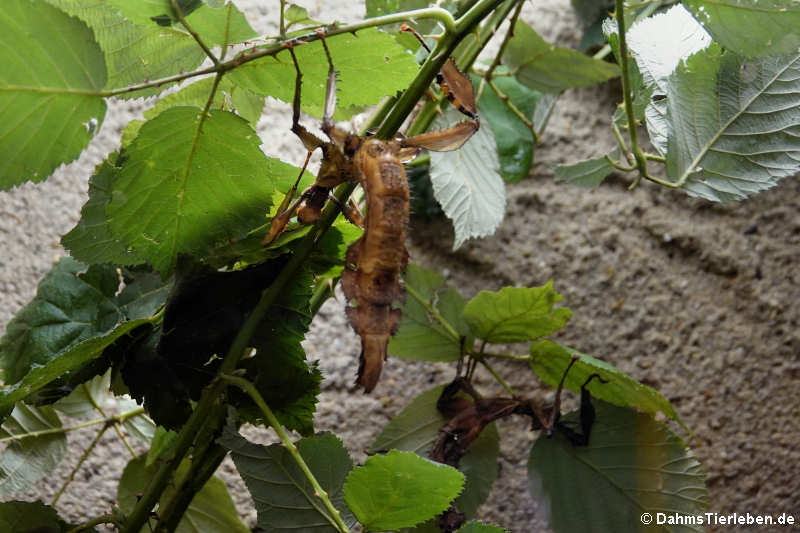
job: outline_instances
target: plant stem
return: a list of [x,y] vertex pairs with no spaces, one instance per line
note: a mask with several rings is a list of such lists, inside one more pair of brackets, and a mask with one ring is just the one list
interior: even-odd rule
[[499,374],[482,356],[477,359],[479,363],[483,365],[506,391],[510,395],[513,397],[517,395],[515,392],[503,377],[499,375]]
[[112,514],[106,514],[83,523],[73,528],[68,530],[67,533],[78,533],[85,530],[93,527],[97,525],[106,524],[117,524],[117,517]]
[[253,384],[247,380],[239,377],[222,375],[223,380],[240,388],[251,397],[262,412],[286,448],[313,488],[315,496],[320,499],[329,514],[327,518],[336,529],[342,533],[349,533],[349,529],[343,520],[339,511],[331,502],[326,491],[321,487],[302,457],[288,434]]
[[72,481],[77,472],[89,456],[111,423],[108,423],[101,428],[90,444],[84,451],[76,464],[73,468],[65,481],[54,496],[51,502],[51,506],[55,506],[55,505],[65,490]]
[[[220,62],[218,58],[212,53],[210,49],[203,41],[197,32],[188,24],[183,15],[183,11],[178,4],[177,0],[171,0],[171,4],[175,17],[194,39],[209,58],[215,66],[219,66]],[[226,47],[223,43],[223,49]]]
[[145,413],[144,407],[139,407],[118,415],[110,416],[105,418],[93,420],[67,427],[53,428],[31,432],[23,434],[0,438],[0,443],[8,441],[13,441],[53,434],[67,433],[68,432],[93,426],[93,425],[123,422],[128,418],[134,417]]
[[170,533],[176,531],[181,520],[196,494],[200,491],[212,476],[227,454],[227,450],[214,442],[202,457],[193,457],[191,468],[171,499],[159,508],[159,522],[153,533]]
[[495,70],[500,64],[504,53],[508,43],[513,36],[514,32],[514,27],[519,16],[524,2],[519,2],[513,13],[509,22],[509,28],[503,39],[496,55],[488,69],[484,75],[484,78],[489,82],[491,81]]
[[457,342],[460,340],[461,336],[456,330],[439,312],[436,308],[431,305],[429,301],[424,298],[411,286],[407,285],[405,288],[407,293],[409,294],[423,306],[428,313],[432,316],[444,327],[448,334]]
[[483,356],[488,357],[521,361],[529,361],[532,357],[529,355],[514,354],[496,353],[483,353]]
[[280,7],[279,30],[279,34],[281,39],[285,39],[286,34],[285,17],[285,12],[284,14],[286,4],[286,0],[280,0]]
[[[468,72],[482,50],[488,43],[491,37],[518,0],[507,0],[505,4],[494,12],[484,25],[483,29],[475,43],[465,49],[459,58],[457,62],[465,72]],[[443,98],[425,103],[414,122],[408,130],[407,135],[412,136],[423,132],[430,126],[440,106],[444,104],[447,100]],[[429,61],[437,52],[438,46],[430,56]],[[473,8],[481,7],[478,5]]]
[[637,167],[639,171],[639,175],[634,181],[630,188],[635,188],[639,183],[642,176],[648,175],[647,166],[647,162],[639,145],[638,140],[638,133],[637,126],[633,110],[630,76],[628,66],[630,60],[627,46],[624,4],[624,0],[615,0],[615,12],[618,27],[622,85],[624,106],[628,124],[628,133],[630,140],[632,153]]

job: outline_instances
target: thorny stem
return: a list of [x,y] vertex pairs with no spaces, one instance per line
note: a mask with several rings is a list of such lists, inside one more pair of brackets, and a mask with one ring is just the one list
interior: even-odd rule
[[426,299],[410,285],[406,285],[406,292],[412,296],[416,300],[425,308],[426,312],[436,319],[445,329],[450,336],[457,342],[461,337],[461,336],[456,330],[439,312],[436,308],[432,306],[430,302]]
[[285,17],[285,13],[286,0],[280,0],[280,7],[279,30],[279,34],[281,39],[285,39],[286,34]]
[[[630,149],[635,162],[635,166],[639,173],[629,188],[634,189],[640,182],[644,178],[664,186],[674,188],[680,187],[682,183],[673,183],[650,175],[647,168],[647,157],[639,145],[637,125],[633,110],[631,82],[628,66],[630,59],[627,46],[624,4],[624,0],[615,0],[615,13],[618,27],[621,75],[624,107],[628,123],[628,133],[631,145]],[[653,10],[661,3],[656,3],[648,6],[647,11]]]
[[502,57],[504,53],[508,43],[513,36],[514,32],[514,28],[523,6],[523,2],[519,2],[510,19],[509,24],[509,28],[500,45],[499,49],[492,62],[485,74],[484,77],[487,82],[491,82],[495,69],[500,65]]
[[[106,413],[96,401],[92,394],[89,393],[88,385],[85,383],[81,385],[83,387],[87,397],[95,410],[97,410],[102,417],[107,417]],[[115,431],[120,439],[129,451],[133,458],[137,455],[116,422],[113,425]],[[105,428],[100,432],[105,431]]]
[[106,423],[99,431],[88,447],[83,452],[77,463],[73,468],[65,481],[54,496],[51,502],[51,506],[55,506],[62,494],[73,480],[77,472],[89,456],[99,441],[102,436],[108,428],[110,423]]
[[184,17],[182,9],[178,4],[177,0],[171,0],[171,5],[174,13],[177,19],[181,24],[195,40],[204,52],[211,60],[215,66],[219,66],[221,61],[212,53],[210,49],[203,41],[199,35],[187,22]]
[[284,446],[290,454],[313,488],[314,494],[322,503],[329,514],[325,516],[335,528],[342,533],[349,533],[349,528],[344,522],[338,509],[333,505],[326,492],[319,484],[316,478],[307,465],[286,431],[253,384],[247,380],[239,377],[227,375],[221,375],[221,379],[240,388],[249,395],[263,413],[270,425],[275,431]]
[[[497,9],[483,26],[476,39],[476,43],[471,43],[457,59],[457,64],[467,73],[496,30],[514,6],[517,0],[506,0],[506,3]],[[436,115],[439,106],[447,101],[443,97],[433,101],[429,101],[425,104],[407,133],[408,136],[413,136],[426,130],[430,125]],[[429,57],[429,61],[439,49],[438,45]]]
[[621,76],[624,106],[628,122],[628,133],[631,144],[631,149],[639,174],[632,184],[630,188],[635,188],[639,183],[642,176],[648,175],[646,160],[639,145],[638,138],[638,131],[633,109],[631,90],[631,84],[628,66],[629,62],[626,34],[624,0],[615,0],[615,13],[617,20],[619,40]]
[[497,372],[482,356],[477,359],[479,363],[483,365],[492,375],[501,386],[505,389],[507,393],[513,397],[517,395],[505,379],[497,373]]
[[524,125],[530,129],[535,144],[539,144],[539,137],[535,125],[532,120],[528,119],[525,115],[510,99],[495,83],[492,79],[487,79],[487,84],[505,104],[508,108]]
[[31,432],[23,434],[0,438],[0,443],[11,441],[22,440],[28,438],[33,438],[46,435],[64,433],[89,427],[100,424],[119,423],[123,422],[128,419],[145,413],[144,407],[138,407],[119,415],[110,416],[105,418],[92,420],[68,427],[53,428]]

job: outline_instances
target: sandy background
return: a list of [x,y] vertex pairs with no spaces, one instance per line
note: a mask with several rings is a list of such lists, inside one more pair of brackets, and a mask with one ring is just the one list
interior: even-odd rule
[[[614,143],[608,125],[619,88],[613,84],[593,89],[569,91],[560,100],[536,154],[536,164],[529,179],[507,188],[508,213],[495,238],[471,242],[452,254],[452,231],[447,221],[415,222],[409,247],[413,261],[437,269],[468,298],[481,289],[497,289],[505,285],[540,285],[551,279],[575,314],[560,341],[607,361],[665,394],[694,433],[691,444],[707,471],[713,511],[764,514],[792,513],[800,520],[800,386],[800,269],[800,184],[795,177],[746,202],[725,206],[690,199],[686,195],[647,184],[630,193],[623,178],[613,178],[594,191],[574,188],[554,181],[550,166],[597,154]],[[47,182],[0,193],[0,324],[5,324],[34,294],[36,285],[62,253],[58,238],[77,222],[91,171],[117,144],[122,126],[142,109],[140,103],[113,104],[99,135],[79,161],[61,169]],[[446,365],[423,365],[390,359],[376,392],[366,397],[352,389],[359,341],[346,324],[340,302],[328,301],[315,320],[307,341],[309,357],[320,360],[326,378],[319,406],[318,429],[336,431],[358,459],[384,423],[420,391],[449,379],[453,371]],[[545,531],[526,486],[524,467],[532,434],[514,421],[504,422],[500,477],[480,516],[516,532]],[[110,432],[57,506],[65,517],[76,522],[107,511],[115,499],[116,479],[129,457]],[[546,0],[527,5],[523,17],[549,41],[571,46],[577,45],[576,24],[567,0]],[[290,134],[288,107],[269,101],[259,128],[267,152],[299,166],[304,151]],[[73,448],[58,471],[24,497],[48,501],[94,433],[69,435]],[[364,10],[358,2],[302,2],[318,20],[357,20]],[[274,6],[239,1],[259,31],[275,31]],[[235,499],[250,526],[256,518],[246,492],[226,462],[221,473],[232,482]],[[512,365],[499,365],[512,385],[522,393],[537,394],[536,384]]]

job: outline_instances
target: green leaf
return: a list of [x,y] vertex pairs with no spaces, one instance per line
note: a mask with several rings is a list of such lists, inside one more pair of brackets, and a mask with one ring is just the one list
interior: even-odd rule
[[[416,397],[384,427],[369,449],[374,453],[391,449],[395,449],[414,452],[423,457],[427,456],[443,425],[448,421],[438,410],[436,405],[444,386],[439,386],[421,393]],[[466,477],[464,489],[455,502],[457,508],[469,518],[475,516],[479,507],[487,498],[492,486],[498,475],[499,436],[496,424],[490,424],[471,445],[459,465],[459,469]]]
[[106,215],[106,206],[110,202],[113,185],[118,176],[119,169],[115,165],[118,159],[117,154],[111,154],[107,160],[96,167],[95,174],[89,179],[89,198],[82,208],[81,213],[81,218],[76,226],[61,238],[61,244],[68,250],[74,258],[89,264],[95,263],[110,262],[125,264],[143,263],[144,261],[112,234]]
[[[239,435],[229,422],[218,442],[231,451],[231,456],[254,501],[258,515],[258,525],[267,532],[302,532],[333,533],[337,531],[328,512],[315,495],[313,488],[286,448],[279,444],[264,446],[251,443]],[[334,506],[342,512],[345,523],[351,526],[356,522],[344,505],[342,489],[346,477],[353,467],[352,460],[339,439],[331,434],[325,433],[299,440],[296,444],[302,457],[322,488],[326,491]]]
[[583,187],[594,187],[598,185],[610,174],[614,171],[614,168],[608,160],[609,157],[616,162],[620,156],[619,148],[615,147],[605,156],[590,159],[567,165],[559,165],[555,167],[555,173],[556,177],[572,185]]
[[107,402],[110,397],[109,393],[110,381],[110,372],[106,372],[104,375],[97,376],[75,388],[69,395],[59,400],[53,404],[53,408],[59,412],[71,418],[79,419],[93,416],[97,417],[101,415],[97,407],[104,410],[108,407]]
[[[108,75],[106,88],[120,88],[193,70],[200,65],[206,56],[191,36],[185,32],[159,26],[151,22],[144,26],[138,25],[125,18],[115,7],[107,3],[93,0],[46,0],[51,4],[80,19],[90,26],[104,54]],[[173,84],[165,84],[160,86],[139,91],[123,93],[116,97],[122,98],[135,98],[157,94]]]
[[306,26],[318,25],[319,23],[309,17],[307,9],[294,4],[288,4],[284,13],[284,18],[286,29],[288,29],[294,25],[308,25]]
[[[94,417],[118,415],[139,408],[135,401],[127,397],[116,397],[110,392],[111,373],[109,369],[105,374],[97,376],[86,382],[79,385],[67,396],[53,404],[53,408],[67,416],[78,419]],[[152,440],[156,427],[152,420],[145,413],[136,416],[124,418],[123,425],[129,434],[147,443]]]
[[[539,438],[532,448],[528,466],[528,476],[533,495],[547,510],[554,532],[584,531],[587,524],[596,524],[604,530],[622,533],[642,531],[640,516],[643,512],[666,511],[686,516],[701,515],[708,507],[709,498],[700,464],[684,443],[661,423],[654,421],[650,415],[596,401],[596,418],[588,446],[574,446],[557,431],[553,438]],[[647,529],[669,532],[703,531],[702,527],[666,525],[654,526]],[[577,423],[577,412],[565,416],[562,420],[569,423]]]
[[566,308],[554,308],[554,305],[562,300],[563,296],[552,289],[552,280],[542,287],[532,288],[506,287],[496,292],[482,291],[468,302],[464,310],[464,317],[474,335],[491,343],[504,343],[530,341],[552,333],[562,328],[572,316],[572,311]]
[[171,286],[171,282],[164,282],[159,274],[147,268],[123,268],[122,270],[125,287],[116,298],[117,304],[128,319],[144,318],[153,316],[164,305]]
[[[194,497],[176,529],[176,533],[249,533],[249,529],[240,520],[233,501],[224,482],[213,475]],[[157,471],[159,465],[146,466],[146,456],[141,456],[128,462],[118,484],[117,500],[120,508],[124,513],[131,513],[141,494]],[[162,496],[160,502],[162,506],[174,496],[174,489],[170,485]],[[176,477],[180,478],[186,474],[189,463],[184,461],[177,470]],[[144,526],[141,531],[150,531],[149,526]]]
[[770,56],[754,60],[745,60],[729,52],[723,53],[716,44],[683,62],[670,77],[667,90],[669,137],[667,159],[668,173],[673,180],[687,180],[683,188],[690,194],[714,201],[739,200],[774,186],[782,178],[794,175],[800,168],[800,139],[796,116],[800,108],[800,52],[789,56]]
[[546,42],[525,22],[518,20],[514,28],[514,38],[510,40],[503,56],[503,63],[514,73],[518,81],[534,90],[557,93],[569,88],[587,87],[606,81],[619,75],[618,66],[586,56],[572,49],[554,46]]
[[178,438],[178,433],[174,431],[165,429],[163,426],[157,426],[152,438],[150,447],[146,456],[146,467],[150,467],[158,458],[166,457],[171,453]]
[[[54,360],[82,342],[93,337],[107,334],[125,318],[113,299],[80,276],[88,267],[68,257],[63,257],[51,270],[39,284],[35,298],[19,312],[7,327],[5,336],[0,341],[0,367],[3,371],[3,379],[6,384],[18,383],[34,366],[40,367]],[[114,268],[106,265],[105,270],[113,272]]]
[[480,522],[473,522],[468,523],[459,529],[456,533],[509,533],[506,529],[493,525]]
[[0,189],[6,189],[29,180],[36,182],[45,180],[57,166],[77,158],[102,122],[106,111],[105,102],[97,94],[106,84],[106,71],[102,53],[90,29],[80,21],[41,1],[19,0],[5,0],[0,15],[0,48],[5,50],[0,67]]
[[[198,0],[179,0],[186,21],[208,46],[239,43],[254,38],[257,34],[249,25],[242,12],[231,2],[218,9],[204,5]],[[145,27],[156,25],[163,26],[165,31],[185,31],[182,25],[173,16],[173,12],[170,0],[141,0],[137,2],[131,2],[127,0],[107,0],[109,4],[115,7],[128,19],[138,25]],[[169,28],[170,24],[174,24],[174,28]],[[191,38],[187,32],[186,37]]]
[[145,124],[127,152],[127,159],[123,162],[113,186],[112,198],[106,210],[112,232],[164,275],[172,271],[179,253],[202,254],[211,250],[215,244],[241,238],[251,229],[263,222],[263,215],[270,203],[275,176],[291,172],[291,167],[276,160],[266,158],[259,148],[260,140],[247,122],[231,113],[213,110],[204,122],[198,108],[187,107],[170,108]]
[[[11,501],[4,503],[0,503],[0,531],[12,533],[66,533],[74,528],[69,525],[60,518],[54,508],[46,505],[40,501],[34,502]],[[88,533],[95,533],[94,528],[80,530]]]
[[669,401],[656,390],[637,381],[608,363],[581,353],[571,348],[563,346],[549,340],[541,340],[530,347],[531,356],[530,365],[532,369],[544,382],[553,387],[557,386],[574,354],[580,356],[569,371],[564,383],[564,388],[578,392],[591,374],[597,374],[608,382],[604,384],[594,381],[591,387],[591,396],[622,407],[633,407],[652,414],[661,412],[668,417],[681,423],[679,416]]
[[[43,364],[35,364],[22,380],[15,384],[0,391],[0,409],[14,404],[68,373],[78,369],[87,363],[100,356],[106,348],[119,338],[128,334],[138,327],[150,323],[149,319],[141,319],[121,323],[108,333],[90,338],[51,354],[51,359]],[[41,332],[34,333],[34,337],[38,337]]]
[[[335,117],[348,118],[347,109],[378,103],[383,96],[392,95],[408,86],[418,71],[418,67],[412,56],[396,43],[393,37],[374,29],[360,30],[356,35],[340,35],[326,39],[337,73],[337,104],[340,110]],[[287,51],[275,57],[268,57],[242,65],[228,75],[234,83],[255,93],[276,98],[291,104],[295,88],[295,68]],[[321,117],[328,74],[328,65],[321,43],[317,41],[294,48],[303,76],[302,110],[316,117]]]
[[461,491],[464,483],[464,476],[452,467],[424,459],[413,453],[393,450],[385,455],[370,456],[364,465],[353,469],[348,476],[344,488],[344,497],[351,510],[365,529],[373,531],[385,531],[412,526],[431,518],[445,510]]
[[[9,495],[25,491],[42,478],[52,474],[66,451],[67,441],[64,433],[58,432],[11,441],[0,457],[0,498],[7,499]],[[19,402],[0,428],[0,439],[15,436],[20,436],[35,432],[61,428],[61,422],[52,407],[46,406],[35,408]]]
[[[532,131],[510,108],[508,104],[502,100],[492,87],[487,85],[481,95],[478,104],[481,115],[492,129],[497,145],[497,150],[504,180],[510,183],[516,182],[528,176],[533,160],[535,147]],[[494,84],[528,120],[532,119],[538,102],[543,94],[521,85],[514,77],[498,77],[493,80]],[[473,83],[477,84],[478,78],[473,76]]]
[[[219,83],[216,91],[210,109],[218,109],[226,111],[233,111],[246,120],[254,127],[261,116],[264,102],[263,96],[257,95],[246,89],[237,86],[230,81],[229,77],[224,77]],[[154,106],[144,112],[145,120],[153,119],[169,108],[179,106],[193,106],[203,109],[206,105],[214,83],[214,78],[203,78],[159,99]],[[128,123],[123,132],[123,146],[129,145],[135,138],[145,121],[137,120]]]
[[[459,150],[447,152],[430,152],[430,176],[435,196],[445,213],[453,222],[455,233],[454,249],[459,248],[468,238],[488,236],[494,233],[504,217],[506,200],[504,182],[501,174],[495,139],[490,127],[479,129]],[[431,130],[443,129],[463,118],[457,110],[449,108],[444,115],[435,121]]]
[[[403,317],[397,332],[390,340],[388,351],[391,355],[408,359],[435,361],[456,361],[461,355],[460,336],[469,336],[469,330],[462,318],[464,300],[454,289],[444,289],[444,279],[435,272],[413,263],[408,265],[404,275],[406,297],[403,307]],[[441,323],[436,314],[442,317],[453,329],[458,339]],[[435,314],[430,313],[427,309],[433,309]]]
[[795,52],[800,48],[800,4],[783,0],[684,0],[682,3],[706,29],[718,43],[727,49],[745,57],[785,54]]

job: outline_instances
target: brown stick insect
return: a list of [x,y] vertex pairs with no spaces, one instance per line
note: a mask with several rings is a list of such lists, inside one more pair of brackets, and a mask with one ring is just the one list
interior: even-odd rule
[[388,140],[351,134],[336,127],[332,120],[336,99],[336,83],[337,75],[322,29],[318,33],[324,49],[329,67],[321,128],[330,141],[323,141],[299,123],[302,73],[291,44],[287,46],[296,69],[292,132],[298,136],[309,152],[302,173],[312,152],[319,148],[324,156],[315,182],[292,203],[297,185],[288,193],[272,222],[263,244],[267,245],[279,235],[296,211],[300,223],[310,224],[316,221],[329,197],[331,189],[345,182],[358,182],[364,190],[366,201],[366,217],[362,218],[353,202],[341,207],[347,219],[365,229],[362,237],[347,249],[345,267],[341,278],[343,291],[349,302],[346,313],[362,344],[357,382],[367,393],[373,390],[379,380],[390,336],[397,332],[402,312],[392,306],[394,301],[404,301],[404,291],[400,277],[408,262],[408,253],[405,245],[409,214],[409,188],[403,163],[413,158],[422,148],[437,151],[456,150],[464,144],[479,127],[475,110],[473,90],[470,80],[454,66],[443,71],[441,85],[449,88],[444,92],[458,98],[470,119],[444,130]]

